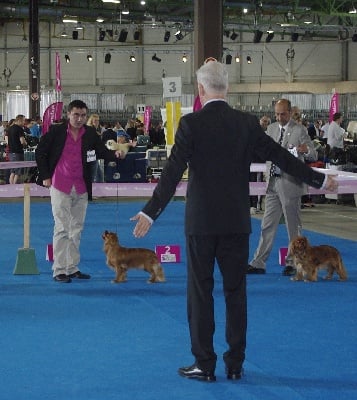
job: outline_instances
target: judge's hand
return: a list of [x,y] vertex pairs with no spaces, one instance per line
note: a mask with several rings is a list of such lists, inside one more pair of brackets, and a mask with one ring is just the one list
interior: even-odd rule
[[150,220],[143,215],[141,214],[137,214],[129,220],[136,221],[137,221],[133,231],[133,235],[137,238],[140,238],[145,236],[151,227],[152,224],[151,224]]
[[331,191],[337,191],[338,185],[338,183],[336,179],[337,175],[328,175],[327,178],[326,184],[324,186],[325,189]]

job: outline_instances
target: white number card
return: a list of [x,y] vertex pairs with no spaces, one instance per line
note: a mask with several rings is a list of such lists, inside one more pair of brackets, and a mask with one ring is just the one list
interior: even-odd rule
[[177,97],[181,97],[182,86],[181,77],[169,77],[167,78],[162,78],[163,84],[163,96],[164,98]]

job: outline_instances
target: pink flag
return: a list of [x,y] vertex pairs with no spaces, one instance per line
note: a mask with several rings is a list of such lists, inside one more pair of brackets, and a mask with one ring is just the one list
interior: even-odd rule
[[61,70],[60,57],[57,51],[56,54],[56,88],[55,88],[57,92],[61,92],[62,88],[61,87]]
[[333,116],[337,111],[338,113],[339,107],[339,98],[338,93],[334,93],[331,99],[330,105],[329,116],[329,122],[331,123],[333,120]]
[[51,125],[54,121],[62,119],[63,102],[55,102],[48,106],[45,111],[43,116],[42,135],[46,134],[48,131]]
[[148,132],[150,127],[150,123],[152,114],[152,106],[145,106],[144,115],[144,120],[145,132]]

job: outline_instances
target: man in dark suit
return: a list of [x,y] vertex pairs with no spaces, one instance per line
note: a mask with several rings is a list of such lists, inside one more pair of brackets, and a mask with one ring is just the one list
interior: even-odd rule
[[263,160],[269,159],[291,174],[313,186],[334,188],[338,185],[333,179],[313,170],[292,155],[264,133],[256,117],[233,109],[226,102],[228,87],[228,74],[224,65],[216,61],[208,61],[197,71],[198,91],[203,108],[196,112],[183,116],[180,121],[171,154],[152,197],[140,212],[131,219],[137,221],[133,231],[135,237],[143,237],[149,230],[153,221],[159,217],[172,197],[184,171],[189,167],[189,175],[186,200],[185,225],[187,256],[187,308],[192,352],[195,360],[193,365],[177,370],[181,376],[210,382],[215,380],[216,355],[213,344],[213,337],[215,329],[213,291],[214,284],[213,273],[216,260],[223,278],[223,288],[226,305],[226,339],[229,347],[223,356],[227,379],[241,379],[243,362],[245,357],[247,319],[246,278],[249,248],[249,235],[251,231],[249,192],[249,176],[251,160],[256,156]]
[[52,125],[48,133],[42,136],[35,153],[39,176],[37,183],[50,189],[52,211],[55,224],[53,237],[54,262],[52,268],[54,281],[61,283],[70,283],[72,279],[89,279],[90,275],[82,273],[78,267],[80,259],[79,246],[85,218],[88,201],[92,199],[92,179],[91,170],[92,164],[98,157],[112,161],[121,156],[120,152],[108,151],[94,127],[86,125],[88,108],[85,103],[79,100],[74,100],[68,106],[68,121],[62,124]]

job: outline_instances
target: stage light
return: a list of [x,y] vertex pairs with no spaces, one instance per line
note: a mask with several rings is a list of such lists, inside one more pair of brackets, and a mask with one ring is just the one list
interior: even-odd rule
[[161,59],[156,56],[156,53],[152,56],[152,60],[157,62],[161,62]]
[[93,61],[93,58],[91,54],[88,54],[87,57],[87,61],[89,62]]
[[97,19],[96,17],[96,22],[101,23],[105,22],[104,21],[104,18],[100,15],[98,15]]
[[106,34],[106,32],[104,30],[100,30],[99,33],[99,41],[104,41]]
[[227,54],[225,58],[226,64],[228,65],[232,63],[232,56],[233,55]]
[[84,29],[82,23],[80,22],[78,22],[76,28],[74,29],[79,30],[83,30]]
[[182,62],[185,63],[189,60],[188,59],[186,53],[184,53],[182,58]]
[[352,42],[357,42],[357,33],[354,33],[352,37]]
[[72,23],[77,24],[78,22],[78,20],[76,16],[71,16],[65,15],[63,18],[62,22],[65,23]]
[[72,38],[73,40],[77,40],[78,38],[78,31],[76,30],[72,32]]
[[118,40],[120,42],[125,42],[127,38],[128,34],[128,31],[124,29],[123,28],[120,32]]
[[170,38],[171,34],[171,33],[170,31],[166,31],[164,37],[164,42],[168,42]]
[[291,35],[291,40],[294,42],[298,41],[299,34],[297,32],[293,32]]
[[239,55],[236,55],[235,57],[235,61],[236,63],[240,63],[240,59]]
[[65,54],[65,61],[66,63],[70,63],[70,58],[68,54]]
[[230,36],[230,31],[228,30],[224,30],[224,33],[225,37],[229,38]]
[[131,62],[135,62],[136,60],[136,58],[134,54],[131,54],[129,58]]
[[231,40],[235,40],[238,36],[238,34],[237,33],[233,31],[230,37]]
[[140,34],[141,34],[140,30],[136,30],[134,33],[133,37],[135,41],[141,40],[140,39]]
[[176,39],[178,40],[182,40],[184,36],[183,35],[181,31],[182,30],[178,30],[175,34]]
[[63,30],[60,35],[62,37],[68,37],[68,35],[66,31],[67,30]]
[[255,43],[259,43],[261,40],[263,33],[262,31],[258,30],[256,30],[254,34],[254,37],[253,42]]
[[246,59],[248,64],[251,64],[252,63],[252,59],[251,56],[247,56],[247,58]]
[[270,32],[270,34],[269,32],[266,38],[266,42],[269,43],[274,37],[274,32]]
[[105,54],[105,58],[104,61],[106,64],[110,64],[111,60],[111,55],[109,52]]

